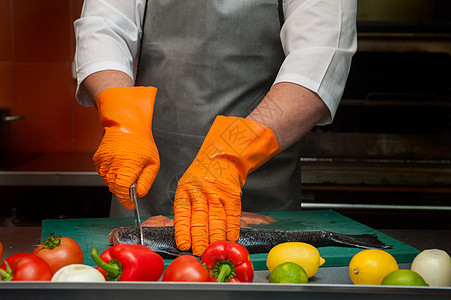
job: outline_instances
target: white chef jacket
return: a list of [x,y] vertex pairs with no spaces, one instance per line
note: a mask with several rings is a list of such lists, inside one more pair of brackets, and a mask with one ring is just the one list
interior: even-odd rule
[[[286,58],[282,64],[274,83],[289,82],[303,86],[318,94],[327,106],[331,115],[321,121],[318,125],[331,123],[341,98],[349,71],[352,57],[357,48],[356,19],[357,0],[284,0],[283,7],[285,21],[281,29],[280,36],[282,45]],[[86,77],[96,72],[104,70],[116,70],[124,72],[134,79],[139,55],[145,5],[145,0],[85,0],[82,11],[81,18],[74,22],[76,40],[77,44],[75,58],[75,64],[77,76],[77,98],[80,103],[87,106],[92,105],[81,84]]]

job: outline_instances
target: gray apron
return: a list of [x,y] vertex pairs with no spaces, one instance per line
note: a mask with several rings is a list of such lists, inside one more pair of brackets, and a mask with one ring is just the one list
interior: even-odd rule
[[[276,0],[148,0],[143,31],[143,37],[136,82],[138,86],[154,86],[158,88],[152,124],[154,138],[160,155],[161,166],[158,175],[147,196],[139,201],[143,216],[162,214],[173,215],[173,201],[178,181],[195,157],[212,123],[217,115],[246,117],[261,101],[269,90],[284,58],[279,36],[280,28],[280,3]],[[243,188],[242,211],[276,211],[299,210],[301,200],[300,157],[299,142],[290,148],[280,153],[254,172],[249,175]],[[132,216],[133,212],[126,210],[113,198],[110,216]],[[275,104],[272,114],[282,114]]]

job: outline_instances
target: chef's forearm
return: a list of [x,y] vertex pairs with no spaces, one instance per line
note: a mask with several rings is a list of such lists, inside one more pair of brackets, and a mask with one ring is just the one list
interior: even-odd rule
[[325,104],[317,94],[297,84],[282,82],[274,85],[263,100],[247,118],[257,121],[272,129],[279,144],[279,151],[282,151],[289,147],[305,135],[321,120],[330,114],[329,110]]
[[130,87],[134,86],[134,82],[127,74],[120,71],[112,70],[105,70],[94,73],[90,75],[82,82],[82,86],[88,94],[91,101],[96,106],[96,101],[101,92],[109,88],[116,87]]

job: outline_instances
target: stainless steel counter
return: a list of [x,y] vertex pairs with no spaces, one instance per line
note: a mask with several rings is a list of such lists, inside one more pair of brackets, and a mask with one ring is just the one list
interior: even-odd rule
[[[347,187],[371,190],[385,190],[389,189],[401,191],[407,188],[422,191],[429,190],[436,193],[440,192],[451,193],[451,169],[447,166],[386,163],[381,164],[368,162],[357,163],[353,162],[307,159],[302,159],[302,184],[304,189],[328,189],[339,190]],[[54,154],[42,154],[24,163],[5,171],[0,171],[0,186],[104,186],[102,179],[96,172],[91,153],[56,153]]]
[[72,172],[50,171],[0,171],[0,186],[82,186],[86,187],[93,186],[97,186],[101,187],[105,185],[100,176],[95,172]]
[[0,171],[0,186],[90,186],[105,186],[101,178],[95,170],[95,167],[92,161],[92,154],[86,153],[57,153],[53,154],[41,154],[25,162],[6,171]]
[[196,300],[203,299],[244,299],[248,300],[257,299],[285,299],[289,300],[296,299],[322,300],[327,299],[339,300],[343,299],[350,300],[362,299],[375,300],[392,300],[420,300],[450,299],[451,295],[451,290],[447,288],[415,287],[375,286],[360,286],[340,284],[282,284],[254,283],[248,284],[240,283],[236,284],[228,283],[183,283],[173,282],[169,283],[157,282],[118,282],[96,283],[57,283],[47,282],[37,283],[29,282],[23,283],[13,282],[11,283],[0,283],[1,295],[8,299],[40,299],[44,300],[51,299],[70,299],[97,300],[102,298],[112,300],[117,299],[121,300],[126,299],[192,299]]

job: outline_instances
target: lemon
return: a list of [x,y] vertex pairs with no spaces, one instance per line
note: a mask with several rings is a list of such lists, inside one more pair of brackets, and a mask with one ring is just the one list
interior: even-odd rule
[[320,255],[317,249],[313,246],[309,244],[301,242],[287,242],[276,245],[272,248],[268,254],[266,264],[270,272],[271,272],[279,265],[286,262],[291,262],[295,263],[299,265],[304,269],[307,274],[309,278],[316,274],[319,268],[325,261]]
[[415,272],[408,269],[399,269],[401,270],[397,270],[390,273],[382,280],[381,284],[384,285],[391,285],[412,286],[429,286],[425,281],[422,276]]
[[269,282],[272,283],[308,283],[308,275],[302,267],[295,263],[290,262],[286,262],[281,264],[274,268],[269,277]]
[[377,249],[367,249],[359,252],[353,256],[349,265],[349,274],[353,283],[355,284],[359,284],[380,285],[386,275],[394,271],[399,269],[398,265],[395,259],[392,255],[385,251]]

